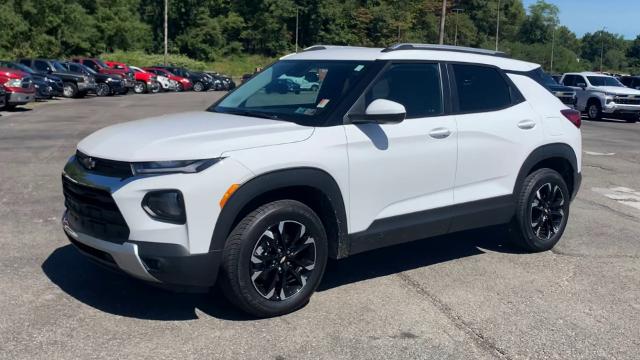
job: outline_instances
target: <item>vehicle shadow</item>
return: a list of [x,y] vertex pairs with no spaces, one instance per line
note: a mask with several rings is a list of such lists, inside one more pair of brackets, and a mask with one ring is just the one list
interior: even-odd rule
[[[88,260],[71,245],[66,245],[55,250],[42,264],[42,270],[47,277],[62,290],[77,300],[101,311],[116,315],[142,319],[175,321],[198,319],[196,309],[208,315],[221,319],[235,321],[245,321],[255,319],[240,311],[227,301],[216,286],[212,294],[200,294],[178,293],[158,288],[100,266]],[[366,280],[467,257],[484,254],[485,250],[516,254],[521,253],[508,245],[503,231],[493,228],[487,228],[408,243],[363,253],[338,261],[333,260],[329,261],[325,275],[317,291],[329,291],[334,288]]]

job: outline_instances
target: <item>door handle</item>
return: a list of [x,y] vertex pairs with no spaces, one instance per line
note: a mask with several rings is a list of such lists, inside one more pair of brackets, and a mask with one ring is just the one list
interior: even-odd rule
[[451,135],[451,131],[449,129],[445,128],[434,128],[429,134],[429,136],[435,139],[443,139],[448,137]]
[[532,120],[523,120],[518,123],[518,127],[524,130],[527,130],[532,129],[536,126],[536,122]]

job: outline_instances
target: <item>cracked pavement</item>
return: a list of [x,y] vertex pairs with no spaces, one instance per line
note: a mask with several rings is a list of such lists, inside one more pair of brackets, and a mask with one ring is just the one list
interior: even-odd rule
[[160,290],[98,267],[82,257],[67,242],[59,225],[63,204],[59,172],[81,138],[108,124],[166,113],[204,108],[221,95],[209,92],[64,100],[34,105],[32,110],[12,113],[0,112],[0,314],[0,359],[134,358],[351,359],[635,359],[640,351],[640,211],[601,189],[625,189],[640,191],[640,125],[614,121],[583,122],[583,186],[571,209],[571,218],[565,235],[554,251],[527,255],[510,246],[499,228],[482,229],[387,248],[329,263],[323,282],[307,306],[292,315],[256,321],[233,309],[220,295],[178,294]]

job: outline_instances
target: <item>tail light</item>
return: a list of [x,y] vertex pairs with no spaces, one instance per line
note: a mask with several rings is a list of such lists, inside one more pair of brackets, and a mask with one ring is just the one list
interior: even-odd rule
[[571,109],[565,109],[561,110],[562,115],[572,123],[578,128],[582,127],[581,126],[581,114],[579,111]]

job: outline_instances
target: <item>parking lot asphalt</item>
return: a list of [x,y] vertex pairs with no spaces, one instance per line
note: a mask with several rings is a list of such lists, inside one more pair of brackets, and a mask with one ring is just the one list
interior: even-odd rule
[[252,320],[233,308],[218,294],[178,294],[160,290],[105,270],[88,261],[69,245],[59,225],[63,207],[60,179],[61,169],[80,139],[99,128],[119,122],[168,113],[204,108],[221,94],[213,92],[147,95],[55,101],[12,113],[0,112],[0,359],[172,358],[177,359],[302,359],[638,359],[640,345],[640,125],[613,121],[585,122],[583,126],[583,185],[571,211],[568,230],[554,251],[527,255],[513,248],[498,229],[482,229],[397,246],[331,262],[320,288],[306,307],[290,315],[264,320]]

